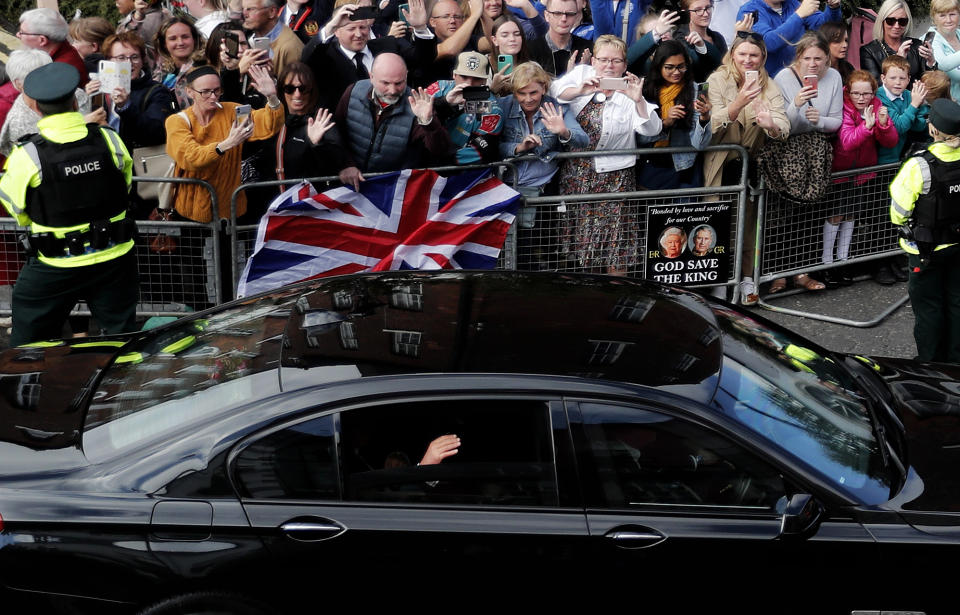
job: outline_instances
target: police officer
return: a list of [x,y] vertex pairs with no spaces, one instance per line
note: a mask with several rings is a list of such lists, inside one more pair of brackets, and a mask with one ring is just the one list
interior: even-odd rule
[[59,337],[66,318],[77,301],[84,298],[96,319],[108,334],[134,330],[138,283],[133,221],[126,218],[133,161],[117,134],[108,128],[85,124],[73,96],[81,77],[76,69],[65,63],[51,63],[29,73],[22,84],[26,103],[43,118],[38,122],[39,133],[22,142],[9,156],[0,183],[0,201],[21,226],[30,226],[26,239],[29,257],[16,282],[13,293],[13,330],[10,344],[19,345]]
[[915,316],[914,333],[919,359],[960,363],[960,128],[960,105],[948,99],[938,99],[931,105],[928,130],[934,141],[926,150],[905,162],[890,186],[892,199],[890,213],[892,222],[901,227],[900,245],[909,255],[909,292]]

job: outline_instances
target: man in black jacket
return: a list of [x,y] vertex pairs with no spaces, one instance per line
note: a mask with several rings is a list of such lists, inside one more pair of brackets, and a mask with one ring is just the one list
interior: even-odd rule
[[335,108],[344,92],[352,83],[369,77],[374,57],[383,53],[393,53],[401,56],[409,67],[412,85],[426,85],[417,78],[418,68],[429,66],[436,57],[437,39],[426,26],[427,16],[422,0],[411,0],[408,21],[414,31],[413,42],[389,36],[370,40],[371,20],[351,20],[355,5],[347,5],[337,9],[331,19],[312,42],[303,51],[302,59],[313,71],[317,82],[324,85],[320,105],[329,109]]
[[572,30],[579,22],[580,8],[577,0],[547,0],[544,15],[549,27],[547,34],[530,41],[529,48],[531,59],[537,62],[548,72],[555,76],[563,75],[572,63],[584,63],[589,60],[589,50],[592,46],[592,42],[572,34]]

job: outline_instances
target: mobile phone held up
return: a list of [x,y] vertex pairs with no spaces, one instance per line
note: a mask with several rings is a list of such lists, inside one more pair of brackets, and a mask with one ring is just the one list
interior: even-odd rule
[[929,45],[931,44],[936,34],[936,30],[931,30],[926,33],[923,40],[923,43]]
[[404,14],[404,10],[405,11],[409,12],[410,9],[409,4],[400,4],[398,10],[399,19],[405,24],[408,25],[410,24]]
[[709,84],[706,82],[696,83],[696,98],[701,98],[704,100],[709,100]]
[[498,63],[497,70],[498,72],[504,69],[505,65],[508,67],[504,74],[507,75],[511,74],[513,72],[514,64],[514,59],[513,55],[509,54],[499,54],[498,57]]
[[626,90],[626,78],[603,77],[599,81],[599,88],[602,90]]
[[252,110],[249,104],[241,105],[235,108],[236,117],[236,121],[237,125],[241,125],[250,117]]
[[756,83],[759,79],[759,72],[755,70],[745,70],[744,73],[745,81],[749,83],[750,82]]
[[814,90],[814,96],[818,95],[817,94],[818,86],[818,75],[805,75],[803,78],[803,83],[804,87],[812,87]]
[[271,42],[268,37],[254,37],[250,39],[250,44],[253,49],[264,50],[269,50]]
[[351,22],[360,20],[373,19],[377,18],[377,9],[373,7],[359,7],[354,10],[350,17]]
[[239,54],[239,39],[237,33],[233,32],[227,32],[224,37],[223,41],[226,49],[227,56],[231,58],[236,58]]

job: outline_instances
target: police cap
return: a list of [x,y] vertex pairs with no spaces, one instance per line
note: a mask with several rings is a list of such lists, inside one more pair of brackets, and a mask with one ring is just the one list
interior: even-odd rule
[[942,133],[953,136],[960,135],[960,105],[953,101],[948,99],[941,98],[933,101],[929,114],[930,122]]
[[80,75],[76,68],[71,65],[60,62],[54,62],[37,68],[30,72],[23,81],[23,90],[26,95],[35,100],[42,103],[57,103],[73,95],[80,82]]

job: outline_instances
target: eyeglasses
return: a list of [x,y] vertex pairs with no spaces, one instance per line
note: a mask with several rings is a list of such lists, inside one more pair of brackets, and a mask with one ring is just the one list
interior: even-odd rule
[[133,63],[137,62],[141,60],[141,56],[137,54],[129,55],[130,56],[122,55],[112,56],[110,59],[114,61],[118,61],[122,62],[127,61]]
[[674,65],[668,64],[664,64],[662,67],[664,71],[669,73],[672,72],[678,72],[683,73],[687,71],[687,67],[686,64],[680,64]]
[[908,18],[898,18],[888,17],[884,19],[884,23],[889,26],[899,25],[901,27],[907,27],[909,20]]
[[435,19],[447,21],[463,21],[465,16],[461,15],[445,14],[446,15],[435,16],[431,19]]
[[625,60],[621,58],[612,58],[594,57],[595,61],[600,64],[608,64],[616,66],[625,64]]
[[270,6],[264,6],[262,7],[249,7],[243,8],[241,12],[244,14],[257,11],[261,11],[269,9],[274,7]]
[[742,31],[737,31],[736,37],[740,39],[747,39],[759,44],[764,44],[763,37],[759,34],[754,32]]
[[285,84],[282,89],[285,94],[293,94],[294,92],[299,90],[303,94],[309,94],[312,92],[312,88],[305,86],[301,84]]
[[17,38],[20,38],[24,36],[44,36],[46,35],[36,33],[32,33],[19,31],[15,34]]
[[702,8],[696,9],[690,9],[689,12],[702,16],[714,10],[714,5],[712,4]]
[[563,17],[569,18],[571,19],[577,16],[579,13],[575,12],[553,11],[545,10],[544,12],[558,18]]
[[855,98],[873,97],[875,93],[871,92],[856,92],[850,91],[849,94],[850,98],[857,97]]
[[212,96],[219,97],[222,93],[222,88],[211,89],[198,90],[191,87],[190,89],[197,93],[200,97],[205,98]]

